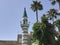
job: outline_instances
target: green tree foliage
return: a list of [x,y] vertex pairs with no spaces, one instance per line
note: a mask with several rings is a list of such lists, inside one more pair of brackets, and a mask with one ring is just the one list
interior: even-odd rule
[[50,0],[52,5],[55,5],[56,3],[56,1],[59,5],[59,10],[60,8],[60,0]]
[[57,15],[60,15],[60,0],[50,0],[52,5],[55,5],[57,2],[59,6],[59,10],[57,10]]
[[54,23],[58,28],[59,33],[60,31],[60,20],[59,19],[55,21]]
[[38,23],[38,10],[42,10],[43,8],[42,4],[40,3],[42,2],[35,1],[34,0],[32,5],[31,3],[31,8],[35,13],[36,11],[36,19]]
[[39,45],[43,45],[41,44],[48,45],[55,45],[56,43],[54,32],[55,31],[54,26],[54,25],[48,22],[48,19],[44,14],[41,18],[41,22],[37,23],[38,22],[34,23],[33,28],[33,32],[34,30],[33,35],[33,40],[36,40],[34,41],[38,40],[39,41]]
[[53,20],[53,18],[57,18],[56,13],[57,15],[57,10],[53,9],[51,9],[49,10],[47,15],[50,20]]
[[[49,19],[52,20],[52,18],[57,18],[55,17],[56,16],[56,11],[54,9],[52,9],[48,12],[48,15],[47,14],[46,15],[45,14],[41,17],[41,22],[36,22],[36,23],[34,23],[34,25],[33,25],[33,39],[34,41],[38,40],[39,41],[39,45],[45,44],[44,45],[60,45],[60,33],[59,32],[60,32],[60,20],[53,21],[54,23],[51,24],[49,21]],[[55,27],[58,27],[58,30],[59,30],[58,32],[56,31]],[[57,37],[57,40],[56,40]],[[51,16],[53,16],[51,17]],[[49,13],[50,12],[50,13]],[[51,18],[51,19],[50,18]],[[56,38],[55,38],[56,37]]]
[[[33,40],[34,42],[38,42],[38,45],[42,45],[43,44],[43,45],[60,45],[60,19],[57,19],[57,10],[56,9],[50,9],[47,14],[43,14],[43,16],[41,17],[41,21],[40,22],[38,22],[38,10],[42,10],[43,8],[42,8],[42,5],[40,4],[40,2],[37,2],[37,1],[33,1],[33,4],[31,5],[31,8],[35,12],[36,11],[36,19],[37,19],[37,22],[35,22],[32,28],[33,29]],[[53,5],[55,5],[56,2],[58,2],[59,4],[60,5],[60,0],[51,0]],[[58,31],[56,31],[56,27],[58,27]],[[49,22],[51,20],[53,21],[53,23]],[[60,6],[59,7],[60,7]]]
[[57,37],[58,38],[57,43],[57,45],[60,45],[60,19],[57,19],[54,23],[55,26],[58,27],[58,33],[59,33]]

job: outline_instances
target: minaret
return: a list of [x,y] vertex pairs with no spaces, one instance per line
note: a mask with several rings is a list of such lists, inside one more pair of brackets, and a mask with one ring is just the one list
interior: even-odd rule
[[21,25],[23,33],[22,34],[22,45],[28,45],[28,27],[29,27],[27,14],[26,12],[26,8],[24,8],[24,14],[22,18],[22,24]]

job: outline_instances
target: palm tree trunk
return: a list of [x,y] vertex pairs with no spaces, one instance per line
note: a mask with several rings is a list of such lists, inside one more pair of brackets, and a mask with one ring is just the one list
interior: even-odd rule
[[36,10],[36,19],[38,23],[38,10]]

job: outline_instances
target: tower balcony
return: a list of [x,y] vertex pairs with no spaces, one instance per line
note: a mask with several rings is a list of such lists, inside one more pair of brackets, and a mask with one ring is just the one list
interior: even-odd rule
[[22,29],[24,27],[29,27],[29,24],[21,24]]

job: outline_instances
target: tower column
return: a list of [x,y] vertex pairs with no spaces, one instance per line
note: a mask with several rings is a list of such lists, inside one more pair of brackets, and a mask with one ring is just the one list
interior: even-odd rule
[[24,14],[22,20],[22,25],[21,23],[22,31],[23,31],[22,34],[22,45],[28,45],[28,27],[29,27],[27,14],[26,12],[26,8],[24,8]]
[[22,29],[24,30],[22,36],[22,44],[27,45],[28,45],[28,30],[26,29]]

